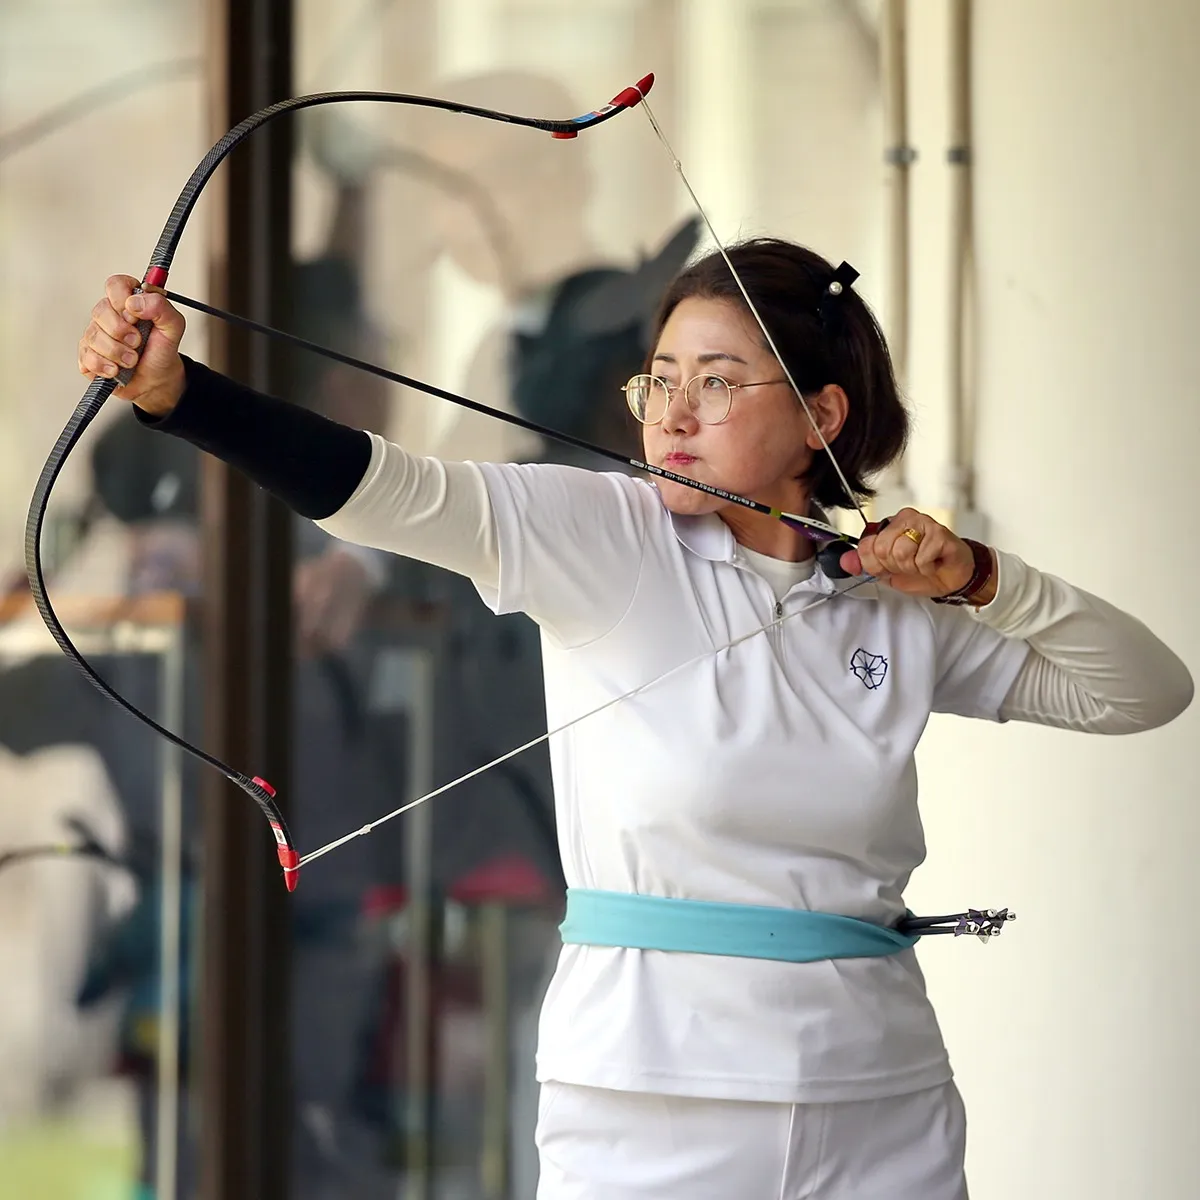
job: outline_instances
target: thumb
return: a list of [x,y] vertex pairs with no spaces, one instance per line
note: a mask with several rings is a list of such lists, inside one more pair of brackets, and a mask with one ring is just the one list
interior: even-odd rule
[[842,569],[855,576],[866,573],[857,549],[850,549],[841,556],[840,563]]
[[154,291],[132,294],[125,302],[125,317],[137,325],[145,343],[138,359],[153,368],[168,366],[177,354],[186,326],[183,316],[162,294]]

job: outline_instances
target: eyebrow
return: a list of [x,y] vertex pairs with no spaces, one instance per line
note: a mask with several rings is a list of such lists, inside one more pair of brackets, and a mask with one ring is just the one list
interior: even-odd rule
[[[727,352],[710,352],[699,355],[696,360],[699,364],[707,364],[718,361],[728,361],[746,365],[746,360]],[[674,355],[666,353],[655,354],[653,361],[661,361],[676,364],[677,360]]]

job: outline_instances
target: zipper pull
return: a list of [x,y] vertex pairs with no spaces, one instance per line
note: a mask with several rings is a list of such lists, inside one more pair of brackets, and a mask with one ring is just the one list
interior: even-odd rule
[[783,616],[783,607],[781,601],[777,601],[775,605],[775,616],[778,618]]

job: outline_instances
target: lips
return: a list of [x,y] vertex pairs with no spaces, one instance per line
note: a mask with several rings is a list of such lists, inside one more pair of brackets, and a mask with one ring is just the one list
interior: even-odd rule
[[673,452],[665,456],[663,463],[664,467],[673,468],[684,467],[692,464],[697,460],[695,456],[680,452]]

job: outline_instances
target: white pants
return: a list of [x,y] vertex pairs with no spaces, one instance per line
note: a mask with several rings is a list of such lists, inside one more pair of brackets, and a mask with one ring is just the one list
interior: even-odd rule
[[700,1099],[614,1091],[554,1083],[542,1084],[537,1132],[541,1169],[537,1200],[968,1200],[964,1173],[965,1113],[954,1083],[907,1095],[879,1100],[797,1105]]

